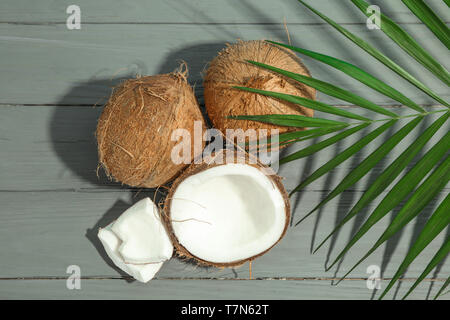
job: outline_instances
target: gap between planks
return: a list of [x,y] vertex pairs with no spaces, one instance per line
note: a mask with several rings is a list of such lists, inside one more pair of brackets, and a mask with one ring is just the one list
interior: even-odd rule
[[[213,278],[205,277],[162,277],[151,279],[154,280],[181,280],[216,281],[337,281],[342,279],[338,277],[258,277],[250,279],[251,278],[233,278],[217,277]],[[67,280],[69,277],[55,276],[38,276],[34,277],[6,277],[0,278],[0,281],[17,280]],[[88,276],[79,278],[82,280],[134,280],[133,277],[93,276]],[[425,278],[421,281],[428,282],[445,282],[448,278]],[[346,278],[341,281],[365,281],[369,278],[359,277],[352,278]],[[398,281],[409,282],[415,281],[419,278],[410,277],[397,279]],[[389,278],[380,278],[381,281],[389,281],[393,278]]]
[[[238,25],[250,25],[273,26],[284,26],[284,23],[260,22],[144,22],[146,21],[138,22],[127,21],[121,22],[116,22],[110,21],[103,22],[87,21],[83,21],[83,25],[222,25],[226,26],[229,25],[233,26]],[[0,24],[19,25],[40,25],[44,26],[51,25],[66,25],[67,21],[43,22],[34,21],[27,22],[5,21],[0,21]],[[287,23],[288,26],[329,26],[329,24],[325,22],[314,22],[306,23],[296,22],[298,23],[292,22],[294,23]],[[420,22],[396,22],[397,24],[402,25],[423,25],[423,23],[419,21]],[[361,25],[365,26],[366,22],[343,22],[339,25]],[[448,21],[444,21],[445,24],[450,24]]]
[[[57,192],[62,192],[85,193],[90,193],[94,192],[99,193],[124,192],[129,192],[137,194],[141,193],[152,192],[156,192],[156,188],[154,189],[135,189],[131,187],[122,187],[121,189],[103,188],[94,187],[90,188],[81,188],[77,189],[73,188],[61,189],[42,189],[20,190],[13,190],[15,189],[7,190],[0,190],[0,193],[31,193],[40,192],[44,193]],[[342,192],[353,193],[362,193],[368,190],[346,190]],[[330,191],[333,189],[318,189],[314,190],[305,190],[311,192],[323,192]],[[117,185],[111,185],[111,187],[117,187]],[[289,189],[285,190],[289,192],[293,190]]]
[[[99,104],[24,104],[4,103],[0,103],[0,107],[57,107],[101,107],[107,103]],[[396,104],[391,104],[387,105],[379,105],[385,108],[399,108],[406,109],[407,107],[403,105]],[[437,108],[444,107],[443,105],[435,104],[417,104],[420,106],[430,108]],[[360,106],[356,105],[330,105],[338,108],[361,108]],[[200,107],[204,107],[204,104],[200,104]]]

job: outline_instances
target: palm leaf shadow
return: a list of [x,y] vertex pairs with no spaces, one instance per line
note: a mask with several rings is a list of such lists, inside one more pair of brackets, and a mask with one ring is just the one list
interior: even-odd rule
[[[228,38],[235,39],[238,35],[232,31],[223,24],[221,23],[217,23],[214,18],[212,18],[205,13],[198,10],[199,8],[191,3],[193,1],[179,0],[173,6],[169,0],[167,3],[169,5],[181,15],[187,18],[187,20],[192,22],[197,23],[197,26],[204,26],[203,29],[206,32],[212,34],[216,39],[225,36]],[[202,21],[196,21],[195,16],[200,16]],[[182,3],[182,5],[179,4]]]
[[[98,165],[98,154],[95,133],[97,125],[97,121],[101,113],[103,104],[105,104],[112,91],[112,89],[122,81],[126,79],[134,77],[134,75],[127,73],[126,75],[114,78],[101,78],[95,77],[87,81],[78,83],[69,90],[58,100],[57,105],[65,107],[56,108],[52,116],[49,129],[54,152],[71,172],[73,174],[95,186],[108,186],[108,188],[121,189],[120,183],[112,182],[107,177],[103,170],[96,170]],[[80,102],[74,105],[75,101],[81,101],[85,103],[80,107]]]
[[[322,216],[325,207],[321,207],[317,213],[316,220],[315,220],[311,238],[311,241],[310,252],[313,252],[315,243],[316,236],[320,220]],[[329,191],[328,189],[331,184],[332,186],[335,181],[335,170],[332,170],[328,175],[327,173],[324,183],[324,187],[321,195],[322,199],[326,196]],[[338,141],[334,146],[335,146],[334,156],[338,155],[341,151],[342,143],[342,141]],[[328,256],[325,263],[325,265],[326,265],[328,261]],[[312,155],[316,157],[316,154]],[[305,177],[301,179],[307,178]]]
[[[448,254],[436,267],[432,277],[434,279],[438,278],[439,275],[448,258]],[[431,281],[427,292],[426,299],[429,299],[433,288],[435,283],[434,281]],[[444,237],[443,244],[450,236],[450,226],[448,227],[447,228],[446,234]]]
[[[259,22],[266,32],[271,35],[271,39],[266,38],[266,40],[271,40],[288,42],[288,36],[282,21],[274,20],[271,16],[260,9],[248,0],[238,1],[232,3],[241,10],[250,14],[256,13],[261,19]],[[330,32],[323,32],[319,34],[321,42],[328,43],[333,49],[333,51],[340,52],[354,63],[359,64],[363,63],[362,57],[354,54],[354,50],[347,46]],[[307,57],[300,57],[306,61],[311,72],[315,71],[321,74],[327,74],[327,79],[331,82],[338,83],[347,81],[348,79],[338,71],[328,68],[321,63]],[[293,44],[302,47],[307,47],[310,43],[303,43],[302,37],[295,34],[289,34]],[[328,28],[327,24],[311,12],[305,11],[306,14],[319,25],[323,25]],[[334,104],[341,102],[338,100],[318,92],[319,100],[330,100]],[[357,89],[358,82],[353,82],[350,84],[356,86],[350,89]],[[288,22],[286,22],[286,28],[289,27]]]
[[[384,274],[383,274],[391,260],[391,258],[394,253],[401,238],[403,233],[403,228],[399,233],[387,240],[385,244],[380,267],[381,273],[380,277],[383,278]],[[428,118],[425,118],[421,123],[420,127],[417,130],[416,139],[428,126]],[[399,208],[395,208],[390,215],[390,223],[392,222],[399,210]],[[375,288],[372,293],[371,300],[375,299],[378,289]],[[424,153],[422,149],[415,158],[418,159],[422,157]],[[367,213],[368,209],[367,207],[361,211],[365,212],[364,213],[364,217]],[[398,289],[401,284],[400,280],[396,288]],[[371,185],[368,182],[366,189]],[[397,290],[394,294],[394,300],[397,293]],[[409,165],[406,170],[410,169],[411,165]],[[410,246],[414,243],[412,239]],[[386,162],[384,158],[382,161]],[[391,135],[392,131],[388,134]]]
[[[344,192],[339,200],[337,210],[335,226],[336,226],[348,212],[349,209],[354,203],[355,198],[358,192]],[[352,227],[348,239],[348,243],[363,224],[371,206],[365,206],[354,218]],[[379,174],[378,170],[382,171],[386,163],[386,156],[372,169],[368,175],[367,181],[364,190],[367,190],[369,187],[375,180]],[[334,234],[330,241],[330,248],[327,255],[326,264],[328,264],[333,248],[341,230],[341,227]],[[394,133],[396,125],[394,125],[388,129],[380,143],[382,144]],[[356,167],[359,163],[358,157],[362,158],[365,156],[362,149],[358,156],[354,156],[352,160],[352,165],[349,169]],[[345,254],[336,266],[333,278],[336,278],[345,259]],[[364,132],[361,136],[364,136]]]
[[[381,276],[383,279],[383,274],[387,267],[400,241],[405,229],[403,228],[395,235],[386,241],[382,258],[381,267],[380,265],[381,272]],[[411,248],[424,225],[425,222],[420,222],[420,219],[416,219],[411,238],[408,250]],[[420,126],[416,132],[416,138],[418,138],[423,131],[429,126],[429,117],[425,117],[422,121]],[[423,148],[416,156],[412,163],[407,166],[406,170],[410,169],[416,161],[416,160],[421,158],[424,154]],[[403,281],[398,281],[396,288],[394,292],[393,299],[396,299],[397,295]],[[390,224],[394,219],[398,210],[393,210],[390,215]],[[429,213],[433,212],[428,210],[428,206],[425,210]],[[374,289],[374,296],[376,292]]]
[[[395,71],[401,75],[405,78],[411,81],[415,86],[419,88],[426,93],[431,96],[442,104],[443,104],[447,106],[449,105],[441,98],[428,89],[425,85],[421,84],[418,80],[416,80],[411,76],[404,70],[399,66],[392,62],[381,53],[374,49],[369,46],[368,48],[364,41],[365,40],[358,40],[358,38],[354,38],[353,42],[358,43],[361,47],[365,48],[367,52],[372,54],[385,65],[388,66]],[[388,248],[387,249],[384,253],[383,257],[384,257],[383,261],[382,261],[385,265],[386,266],[390,260],[393,249],[395,249],[404,231],[402,228],[400,233],[400,229],[395,230],[397,231],[393,238],[392,238],[390,242],[389,242],[384,245]],[[281,70],[275,70],[275,71],[285,75],[299,81],[300,82],[306,82],[306,78]],[[420,219],[419,219],[414,222],[413,231],[412,241],[414,241],[418,234],[420,229]],[[390,218],[391,223],[389,229],[390,230],[396,229],[392,222],[398,222],[396,221],[398,220],[393,218],[398,214],[395,209],[400,210],[397,205],[397,208],[394,208],[394,210],[388,210],[391,211],[391,220]],[[424,113],[425,114],[429,114],[421,107],[417,105],[413,105],[412,108],[419,111]],[[406,131],[404,130],[408,130],[406,126],[405,128],[398,132],[398,135],[396,132],[396,137],[400,137],[401,133]],[[338,24],[337,26],[333,21],[327,20],[329,19],[325,17],[323,18],[329,22],[327,23],[334,25],[338,28]],[[396,46],[390,46],[385,49],[387,50],[390,54],[392,49],[392,48],[396,48]],[[319,15],[322,15],[316,11],[301,1],[303,4]],[[394,146],[391,142],[390,147],[389,146],[389,145],[384,146],[383,150],[387,150],[387,148],[390,148]],[[347,34],[350,38],[354,36],[352,36],[344,30],[341,30],[341,33]],[[272,70],[274,70],[274,68],[267,66],[262,65],[262,67]],[[397,98],[398,101],[402,101],[401,105],[402,104],[405,104],[411,107],[411,105],[407,103],[403,103],[405,99],[398,100]],[[324,89],[323,92],[331,92],[333,95],[333,92],[328,90],[329,89]],[[390,32],[389,36],[393,39],[393,33],[395,32]],[[427,202],[433,203],[432,201],[430,202],[431,199],[425,198]],[[345,194],[341,194],[339,200],[340,198],[341,200],[344,195]],[[407,196],[407,194],[402,194],[402,198]],[[423,194],[424,187],[420,186],[423,187],[420,189]],[[439,152],[443,152],[443,148],[441,147]],[[403,208],[402,213],[406,212],[405,209],[407,208]],[[417,202],[417,196],[416,199],[413,196],[414,201]],[[383,213],[384,214],[382,215],[390,213],[387,211]],[[395,169],[395,167],[391,167],[390,171],[391,170]],[[392,193],[390,193],[390,197],[392,198],[393,197]],[[409,204],[413,203],[410,201],[408,201],[408,205]],[[367,167],[367,162],[363,164]],[[313,82],[308,80],[310,84],[311,83],[315,83]],[[344,191],[345,192],[347,190],[340,190],[340,192]],[[410,248],[412,247],[412,243],[410,243]],[[362,80],[364,81],[360,81],[366,83],[363,78]],[[416,170],[421,167],[414,167],[416,168]],[[390,233],[385,234],[387,237]],[[394,95],[388,94],[388,96],[392,96]],[[417,118],[413,121],[415,121],[420,118]],[[389,197],[389,201],[391,201],[392,203],[392,201]],[[403,202],[407,201],[405,198]],[[322,206],[322,203],[319,205],[318,206]],[[355,226],[357,225],[354,225],[354,229],[356,229]],[[384,162],[387,159],[383,159]],[[409,179],[411,175],[408,175]],[[402,199],[398,199],[399,202]],[[389,239],[381,238],[387,240]],[[392,282],[389,287],[390,288]],[[405,50],[408,51],[409,53],[409,50]],[[395,56],[399,57],[398,55]],[[442,144],[438,145],[441,146]],[[413,180],[410,181],[414,181],[414,178]],[[437,187],[436,185],[435,190]],[[409,190],[409,187],[408,189],[405,190]],[[384,28],[383,31],[385,31]],[[388,33],[387,30],[386,33]],[[427,99],[429,99],[428,96]],[[420,164],[423,165],[423,163]],[[427,205],[430,206],[430,204]],[[412,212],[415,213],[415,211]],[[413,218],[412,215],[411,218]],[[335,236],[335,234],[332,235]],[[395,279],[397,279],[396,276]],[[389,55],[392,56],[391,54]],[[361,168],[360,171],[361,173]],[[419,182],[418,180],[417,183]],[[405,183],[404,181],[403,184]]]
[[[335,220],[334,227],[336,227],[339,223],[345,216],[348,211],[349,206],[353,203],[355,196],[355,191],[351,190],[347,190],[338,196],[337,202],[338,200],[337,208],[335,216]],[[325,260],[324,267],[326,268],[330,260],[333,250],[335,246],[340,233],[342,229],[338,229],[333,235],[330,240]],[[347,173],[351,171],[355,167],[359,164],[359,156],[353,156],[350,163],[349,168]],[[364,137],[368,130],[363,130],[359,133],[357,141]],[[343,259],[339,263],[336,268],[334,278],[338,272]],[[364,149],[357,153],[362,157],[364,154]],[[356,185],[352,188],[357,188],[357,183]]]
[[[307,161],[302,169],[302,173],[300,177],[300,181],[304,180],[306,178],[311,174],[313,169],[313,165],[315,162],[316,154],[312,154],[308,159],[311,161]],[[292,207],[292,213],[291,217],[290,226],[292,226],[295,220],[298,209],[303,196],[303,192],[297,192],[295,195],[294,200],[291,199],[291,202],[293,202]],[[282,153],[280,153],[280,157],[284,157],[286,152],[287,154],[287,150],[282,150]],[[315,138],[314,140],[313,138],[312,144],[313,144],[317,143],[318,139],[319,138]]]

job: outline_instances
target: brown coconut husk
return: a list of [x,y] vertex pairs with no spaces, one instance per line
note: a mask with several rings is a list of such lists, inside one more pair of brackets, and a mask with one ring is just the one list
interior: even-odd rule
[[171,159],[172,148],[179,142],[171,141],[171,135],[174,129],[181,128],[187,129],[191,134],[192,159],[198,154],[194,154],[194,143],[193,139],[194,121],[201,121],[204,130],[205,123],[192,89],[186,81],[186,71],[152,76],[146,76],[128,80],[124,82],[115,88],[99,119],[96,132],[99,160],[106,173],[115,180],[131,186],[151,188],[165,184],[177,176],[188,164],[175,164]]
[[271,135],[271,129],[278,129],[280,134],[286,132],[305,129],[301,128],[284,127],[252,121],[227,119],[228,116],[245,115],[294,114],[313,117],[313,110],[291,103],[258,94],[232,88],[232,86],[242,86],[294,95],[311,99],[316,99],[316,90],[310,87],[273,72],[251,64],[244,60],[252,60],[304,75],[310,76],[309,71],[293,51],[262,41],[239,41],[235,44],[229,45],[219,53],[217,57],[212,60],[204,78],[204,98],[207,112],[214,126],[225,134],[225,129],[241,129],[245,131],[249,129],[268,129],[268,135]]
[[[261,163],[252,155],[243,151],[232,151],[234,154],[233,160],[219,164],[215,163],[216,157],[223,157],[222,159],[226,159],[227,150],[224,149],[209,158],[205,158],[203,162],[199,164],[192,164],[173,182],[165,201],[162,217],[165,222],[166,229],[174,246],[177,256],[183,259],[191,259],[201,266],[213,266],[219,268],[232,267],[236,267],[253,260],[263,255],[272,249],[275,245],[279,243],[286,233],[290,220],[290,206],[289,197],[282,183],[282,178],[274,173],[271,168]],[[181,182],[191,176],[201,172],[207,169],[223,165],[227,163],[245,163],[259,169],[263,169],[275,187],[279,189],[283,197],[285,205],[285,211],[286,217],[284,229],[280,237],[271,247],[260,253],[251,257],[244,259],[227,263],[216,263],[204,260],[190,253],[178,240],[173,230],[171,216],[171,204],[174,194]]]

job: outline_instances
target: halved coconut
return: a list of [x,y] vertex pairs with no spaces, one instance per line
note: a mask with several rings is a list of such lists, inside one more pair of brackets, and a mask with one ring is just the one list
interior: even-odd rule
[[120,217],[105,228],[99,230],[98,236],[104,246],[106,252],[115,265],[141,282],[146,282],[153,278],[156,273],[162,266],[163,262],[171,258],[173,251],[173,247],[160,217],[158,207],[148,198],[141,200],[125,211]]
[[179,256],[195,259],[201,264],[219,267],[228,267],[237,266],[264,254],[280,241],[286,232],[290,217],[290,209],[288,196],[279,178],[271,169],[251,158],[249,154],[222,150],[200,164],[192,164],[174,183],[166,199],[165,214],[161,217],[157,206],[148,198],[141,200],[123,213],[117,220],[99,231],[98,235],[108,255],[117,266],[140,281],[146,282],[153,278],[165,261],[171,258],[174,246]]
[[234,161],[218,164],[216,160],[221,157],[225,158],[225,151],[221,151],[207,163],[191,165],[174,183],[165,202],[165,214],[166,224],[173,243],[179,255],[195,259],[202,264],[224,267],[236,266],[253,259],[265,253],[281,240],[287,229],[290,217],[290,209],[288,197],[279,177],[267,167],[259,163],[252,164],[244,154],[236,154]]

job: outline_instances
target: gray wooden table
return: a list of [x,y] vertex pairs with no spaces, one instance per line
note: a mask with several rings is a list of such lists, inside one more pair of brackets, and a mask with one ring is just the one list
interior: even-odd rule
[[[143,299],[224,298],[247,299],[372,299],[380,293],[366,288],[367,266],[376,265],[382,269],[382,289],[387,285],[436,202],[400,234],[380,248],[337,287],[332,284],[365,253],[392,219],[390,214],[372,229],[337,267],[326,273],[323,265],[335,256],[364,220],[367,210],[343,229],[319,252],[312,255],[309,250],[327,235],[376,176],[407,144],[400,146],[367,177],[297,227],[291,227],[283,241],[267,254],[253,262],[253,278],[249,279],[248,265],[233,269],[206,269],[174,258],[164,265],[154,280],[147,284],[133,282],[111,264],[96,237],[98,228],[110,222],[133,203],[146,196],[154,197],[151,190],[136,190],[110,182],[102,175],[96,176],[97,158],[94,131],[102,106],[117,81],[138,74],[154,74],[172,71],[181,59],[189,63],[190,82],[195,85],[197,96],[202,104],[201,74],[207,63],[226,43],[241,39],[268,39],[288,41],[283,23],[285,17],[293,44],[335,56],[354,63],[395,85],[415,101],[432,108],[433,102],[395,76],[386,79],[387,70],[293,0],[136,0],[132,1],[82,0],[1,0],[0,5],[0,299],[95,299],[102,298]],[[366,29],[364,17],[346,1],[330,0],[314,0],[311,4],[380,48],[436,90],[443,98],[449,98],[448,88],[434,79],[387,39],[380,31]],[[315,205],[350,170],[374,148],[375,144],[310,186],[292,200],[295,221]],[[438,58],[448,56],[448,52],[416,18],[398,1],[373,1],[411,33]],[[402,107],[334,71],[310,60],[304,60],[315,77],[334,82],[376,102],[406,112]],[[290,190],[305,176],[348,145],[349,141],[311,158],[286,165],[278,171],[285,179],[286,188]],[[405,276],[387,297],[399,298],[418,276],[450,231],[434,241],[411,266]],[[410,297],[420,299],[430,297],[438,290],[449,273],[450,264],[447,260],[429,275]],[[81,30],[68,30],[66,7],[77,4],[81,10]],[[81,271],[81,289],[69,290],[66,285],[69,265],[78,265]],[[443,0],[429,0],[430,5],[448,22],[450,13]],[[336,105],[343,102],[319,94],[320,100]],[[439,199],[449,193],[446,187]]]

